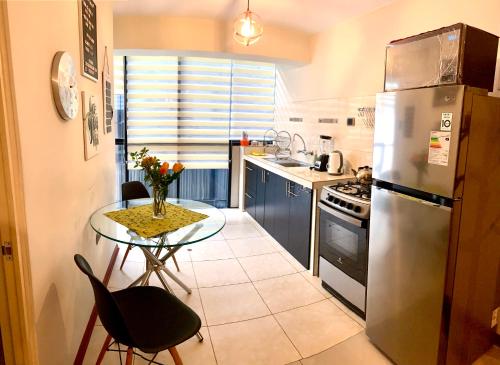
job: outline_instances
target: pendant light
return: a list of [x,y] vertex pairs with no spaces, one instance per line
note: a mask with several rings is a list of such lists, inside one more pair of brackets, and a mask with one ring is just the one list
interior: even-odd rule
[[249,0],[247,0],[247,10],[238,16],[238,17],[234,23],[234,27],[233,38],[239,43],[245,46],[248,46],[257,42],[261,37],[263,33],[263,26],[260,17],[249,9]]

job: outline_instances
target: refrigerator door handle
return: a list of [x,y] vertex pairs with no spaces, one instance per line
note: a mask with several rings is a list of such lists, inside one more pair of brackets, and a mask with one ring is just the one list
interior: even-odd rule
[[400,197],[404,199],[411,200],[425,205],[434,207],[449,211],[451,211],[452,208],[437,203],[431,202],[417,198],[408,195],[393,191],[384,189],[379,187],[377,187],[377,189],[382,190],[384,190],[393,195],[399,196]]

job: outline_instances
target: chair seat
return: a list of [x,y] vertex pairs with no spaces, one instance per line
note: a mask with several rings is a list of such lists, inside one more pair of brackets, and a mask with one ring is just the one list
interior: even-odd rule
[[201,322],[199,316],[176,297],[163,289],[151,286],[138,286],[117,291],[111,293],[115,299],[126,321],[128,331],[133,337],[133,343],[123,345],[135,347],[146,353],[156,353],[177,345],[194,336],[200,330]]

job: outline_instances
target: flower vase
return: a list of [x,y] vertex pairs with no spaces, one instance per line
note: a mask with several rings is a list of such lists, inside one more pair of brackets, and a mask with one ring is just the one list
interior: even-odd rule
[[165,218],[166,211],[165,202],[165,197],[167,196],[168,192],[163,194],[159,188],[153,187],[153,201],[152,205],[153,213],[153,218],[156,219],[161,219]]

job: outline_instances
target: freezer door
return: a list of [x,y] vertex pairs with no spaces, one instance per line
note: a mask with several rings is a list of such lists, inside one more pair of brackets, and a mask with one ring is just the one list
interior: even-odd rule
[[464,86],[444,86],[438,87],[409,90],[377,94],[376,105],[376,119],[374,137],[373,168],[373,178],[381,180],[449,198],[453,198],[456,168],[464,94]]
[[433,365],[437,361],[443,302],[451,209],[407,196],[374,187],[372,194],[368,268],[366,332],[372,342],[398,364],[411,365]]

